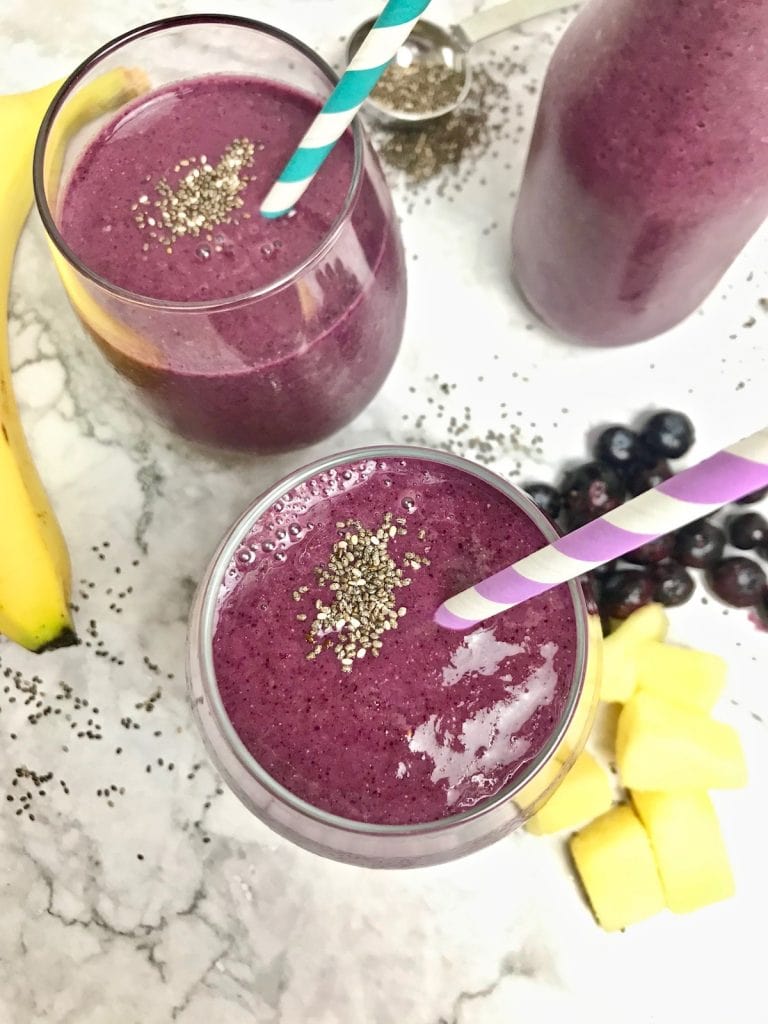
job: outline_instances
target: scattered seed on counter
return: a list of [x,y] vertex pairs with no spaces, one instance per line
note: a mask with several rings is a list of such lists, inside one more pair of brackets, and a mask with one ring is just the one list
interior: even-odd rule
[[[119,800],[131,799],[128,778],[131,772],[140,771],[142,763],[131,746],[131,737],[141,732],[143,747],[146,727],[143,716],[154,712],[157,719],[163,688],[155,683],[145,698],[137,700],[130,714],[104,713],[102,700],[95,703],[78,691],[81,669],[75,678],[44,682],[39,675],[28,675],[4,663],[0,652],[0,731],[4,728],[7,740],[21,745],[32,728],[48,730],[57,754],[74,758],[78,743],[108,741],[97,763],[100,777],[112,775],[112,782],[79,792],[51,769],[31,768],[24,764],[18,765],[7,785],[3,805],[16,816],[44,828],[50,813],[62,814],[69,806],[68,798],[75,795],[114,810]],[[86,656],[115,667],[116,672],[127,664],[123,651],[110,649],[107,628],[110,615],[118,615],[135,590],[122,566],[111,564],[110,541],[92,547],[92,556],[97,564],[93,579],[81,576],[78,586],[95,604],[99,601],[106,619],[95,614],[79,625]],[[208,762],[194,762],[189,771],[161,757],[157,760],[164,770],[152,784],[161,785],[163,776],[180,772],[189,784],[194,784],[198,774]],[[139,669],[143,675],[173,681],[176,676],[145,655]],[[105,585],[104,573],[113,578],[121,575],[121,590]],[[169,734],[169,728],[151,730],[151,743]],[[36,800],[50,812],[44,814],[33,806]],[[140,559],[131,561],[132,570],[140,567]],[[120,768],[121,776],[113,775],[115,764]],[[174,734],[181,734],[184,730],[178,724]],[[152,764],[146,764],[145,772],[150,775]],[[111,771],[103,758],[111,758]],[[55,742],[62,737],[68,742]]]
[[158,687],[150,697],[145,700],[135,704],[135,710],[143,710],[150,714],[154,710],[155,706],[162,696],[162,690]]
[[[406,443],[442,448],[486,466],[491,466],[511,479],[517,478],[522,474],[523,460],[537,460],[542,456],[544,439],[539,431],[526,439],[523,426],[518,422],[510,422],[501,429],[486,428],[481,432],[475,427],[472,409],[467,405],[461,405],[456,383],[442,380],[439,374],[434,374],[426,379],[421,390],[411,386],[411,393],[423,395],[428,408],[416,417],[410,430],[406,431],[402,440]],[[506,402],[501,402],[493,419],[498,423],[505,421],[509,415]],[[435,405],[434,393],[441,397],[440,403]],[[528,378],[520,377],[521,382],[528,383]]]

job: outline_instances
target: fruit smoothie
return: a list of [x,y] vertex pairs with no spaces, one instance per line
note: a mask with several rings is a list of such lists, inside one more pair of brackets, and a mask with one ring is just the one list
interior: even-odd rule
[[139,386],[163,419],[193,440],[259,451],[286,449],[315,441],[348,422],[375,395],[395,358],[402,332],[405,304],[403,254],[388,195],[375,158],[350,130],[341,140],[292,214],[275,221],[260,217],[259,205],[319,108],[319,101],[286,85],[251,76],[217,75],[180,81],[149,93],[119,112],[85,148],[70,173],[57,219],[64,242],[90,272],[133,297],[127,301],[90,283],[70,294],[80,315],[116,368]]
[[768,68],[764,59],[768,34],[768,5],[762,0],[591,0],[572,23],[556,51],[547,74],[513,228],[514,267],[518,283],[531,306],[555,331],[590,344],[632,343],[659,334],[685,318],[700,304],[768,213]]
[[215,616],[213,656],[216,683],[227,717],[247,750],[273,779],[316,808],[357,822],[397,825],[437,821],[474,807],[503,789],[538,756],[560,726],[576,673],[576,614],[570,589],[561,586],[462,635],[437,627],[432,619],[437,606],[446,598],[544,544],[545,538],[530,517],[495,487],[458,468],[414,457],[405,459],[367,458],[331,469],[296,486],[261,516],[236,550],[222,578]]

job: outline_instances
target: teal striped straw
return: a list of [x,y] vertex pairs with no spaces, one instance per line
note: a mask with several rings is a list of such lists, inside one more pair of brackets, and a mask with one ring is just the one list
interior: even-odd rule
[[348,127],[420,17],[432,0],[389,0],[384,9],[340,80],[263,202],[261,208],[262,215],[271,219],[282,217],[294,208],[331,151]]

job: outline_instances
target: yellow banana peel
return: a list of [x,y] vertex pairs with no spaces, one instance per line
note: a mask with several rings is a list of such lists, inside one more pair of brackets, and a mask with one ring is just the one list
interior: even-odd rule
[[[57,82],[27,93],[0,96],[0,208],[0,632],[30,650],[39,651],[76,642],[69,609],[70,571],[68,552],[61,530],[35,467],[23,431],[12,385],[7,329],[9,289],[16,244],[32,203],[32,160],[36,136],[43,116],[61,83]],[[132,69],[117,68],[94,79],[69,100],[55,122],[46,171],[50,181],[57,174],[66,139],[90,120],[140,94],[147,86],[145,75]]]

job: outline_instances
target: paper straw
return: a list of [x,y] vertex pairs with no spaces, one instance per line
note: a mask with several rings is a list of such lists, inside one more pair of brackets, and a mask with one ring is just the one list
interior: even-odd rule
[[768,484],[768,428],[765,428],[698,464],[677,474],[659,485],[446,601],[435,614],[435,622],[449,629],[465,629],[630,552],[637,547],[690,523]]
[[272,219],[287,215],[300,199],[329,154],[348,127],[420,17],[432,0],[389,0],[334,90],[308,130],[261,206],[262,216]]

